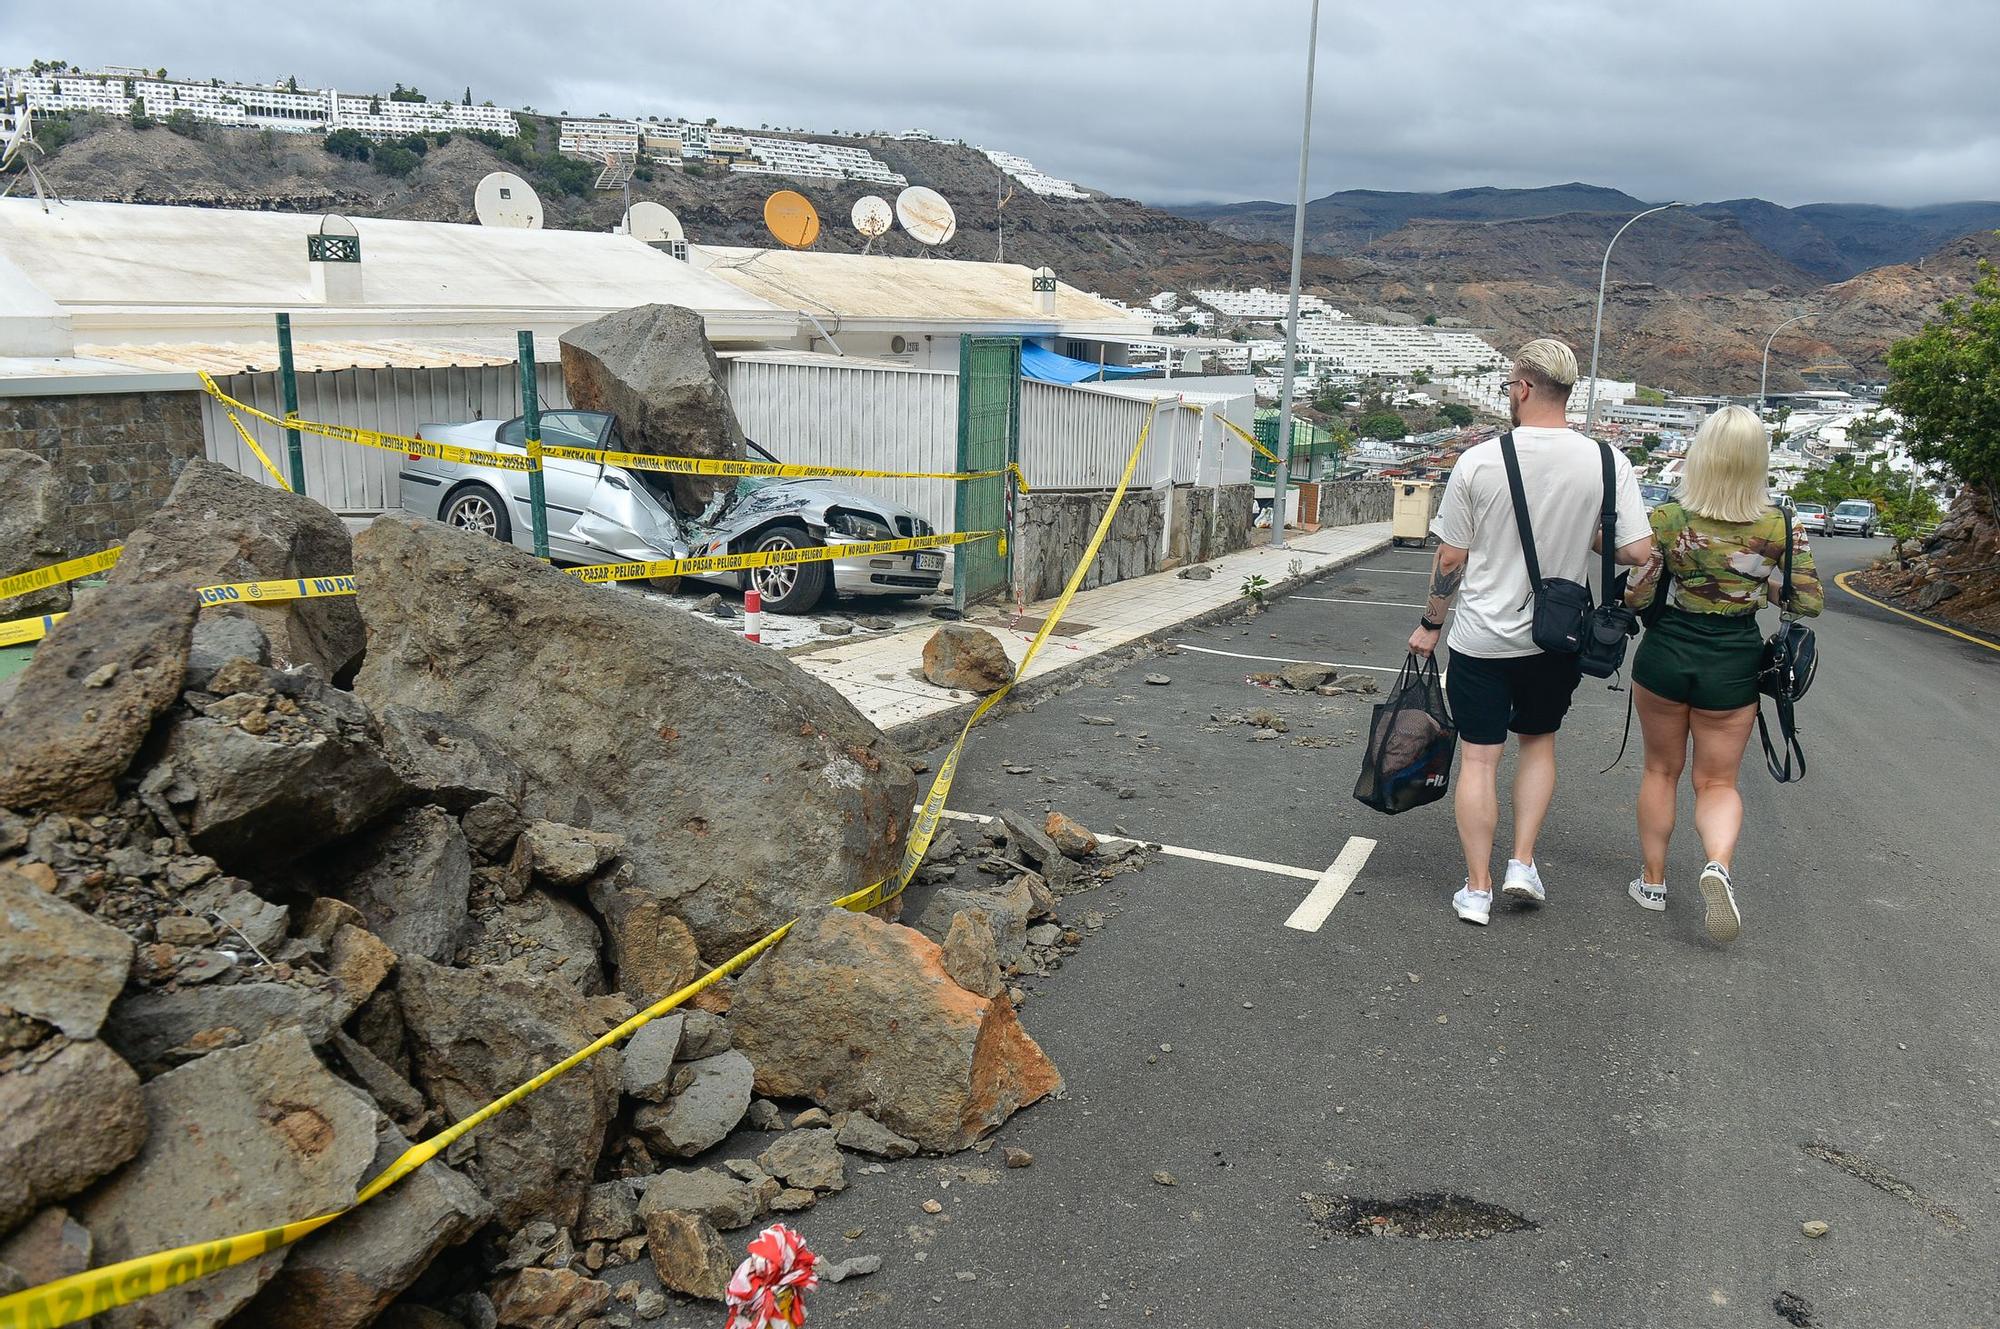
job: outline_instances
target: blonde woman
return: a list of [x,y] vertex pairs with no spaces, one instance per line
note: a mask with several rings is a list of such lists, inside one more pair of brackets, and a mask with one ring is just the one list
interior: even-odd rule
[[1667,850],[1676,819],[1677,790],[1692,740],[1696,827],[1707,861],[1699,880],[1709,937],[1723,943],[1737,937],[1742,922],[1729,875],[1744,813],[1736,782],[1758,707],[1757,672],[1763,641],[1755,616],[1761,607],[1784,600],[1797,615],[1818,615],[1825,599],[1803,530],[1793,524],[1790,595],[1782,585],[1786,521],[1768,496],[1769,441],[1760,418],[1745,407],[1729,406],[1707,418],[1689,450],[1678,501],[1663,504],[1651,513],[1654,553],[1629,590],[1628,603],[1637,610],[1650,606],[1665,575],[1668,596],[1641,643],[1633,666],[1634,704],[1642,727],[1645,761],[1637,814],[1643,873],[1627,888],[1634,901],[1647,910],[1665,910]]

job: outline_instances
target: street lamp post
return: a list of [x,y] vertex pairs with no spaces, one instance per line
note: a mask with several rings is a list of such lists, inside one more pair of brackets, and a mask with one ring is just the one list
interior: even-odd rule
[[1772,331],[1764,345],[1760,378],[1759,403],[1760,419],[1768,406],[1767,393],[1769,356],[1771,347],[1776,337],[1783,329],[1801,321],[1814,317],[1818,311],[1810,311],[1785,321]]
[[1639,220],[1658,212],[1686,206],[1683,202],[1672,202],[1637,214],[1619,228],[1606,248],[1601,267],[1599,288],[1597,297],[1590,368],[1591,383],[1587,401],[1585,432],[1589,432],[1594,426],[1597,392],[1598,366],[1604,304],[1608,277],[1608,265],[1612,250],[1623,233]]
[[1293,424],[1292,419],[1304,230],[1307,201],[1309,152],[1319,6],[1319,0],[1313,0],[1310,20],[1303,117],[1290,272],[1289,299],[1277,440],[1278,458],[1274,464],[1271,548],[1283,548],[1285,495],[1288,484]]

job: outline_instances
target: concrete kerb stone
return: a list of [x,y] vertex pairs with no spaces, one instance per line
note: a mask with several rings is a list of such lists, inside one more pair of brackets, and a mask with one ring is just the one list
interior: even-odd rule
[[[1011,707],[1039,700],[1064,690],[1105,666],[1119,664],[1157,651],[1161,647],[1156,634],[1135,639],[1082,658],[1051,662],[1015,685],[997,714],[1003,714]],[[981,699],[975,698],[930,715],[883,729],[886,736],[907,753],[923,753],[952,742]],[[1265,587],[1266,605],[1378,554],[1392,545],[1389,537],[1384,536],[1319,568],[1280,578]],[[1174,624],[1173,630],[1196,628],[1237,617],[1248,609],[1240,597],[1190,615]],[[1171,572],[1153,575],[1172,576]]]

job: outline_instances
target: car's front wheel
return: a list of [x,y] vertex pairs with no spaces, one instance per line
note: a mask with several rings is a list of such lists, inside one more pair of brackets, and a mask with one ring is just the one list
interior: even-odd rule
[[[781,565],[750,570],[749,585],[760,592],[764,609],[781,614],[805,614],[819,604],[830,582],[831,572],[828,562],[822,561]],[[787,523],[772,527],[757,536],[751,546],[753,552],[771,552],[783,550],[816,548],[815,543],[803,527]]]
[[448,496],[440,514],[441,520],[452,527],[506,542],[511,541],[511,523],[503,501],[495,491],[483,484],[469,483],[455,490]]

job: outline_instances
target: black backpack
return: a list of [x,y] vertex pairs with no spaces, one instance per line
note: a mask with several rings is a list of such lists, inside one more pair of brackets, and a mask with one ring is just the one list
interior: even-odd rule
[[1562,578],[1542,579],[1512,430],[1499,440],[1534,601],[1530,635],[1537,648],[1550,654],[1577,655],[1582,672],[1601,678],[1611,677],[1623,667],[1628,639],[1638,633],[1638,617],[1622,603],[1626,577],[1615,568],[1616,496],[1615,470],[1610,447],[1597,441],[1602,463],[1601,548],[1604,604],[1595,606],[1589,586]]
[[1817,664],[1816,638],[1812,629],[1797,621],[1792,609],[1797,597],[1793,579],[1793,535],[1790,511],[1782,508],[1785,544],[1782,559],[1781,621],[1777,630],[1765,641],[1758,669],[1758,692],[1773,699],[1778,717],[1781,743],[1773,744],[1761,702],[1758,707],[1759,733],[1771,774],[1782,784],[1804,778],[1805,760],[1797,737],[1794,704],[1805,696],[1815,676]]

